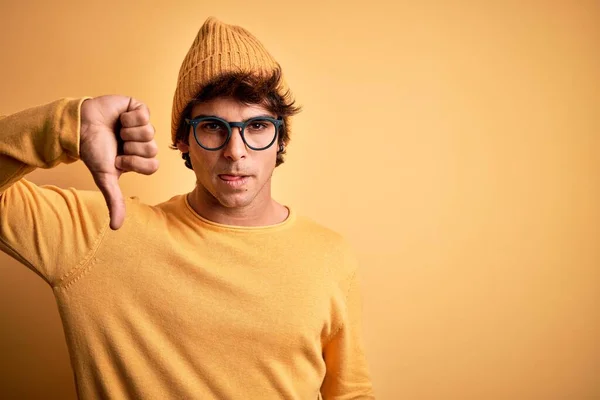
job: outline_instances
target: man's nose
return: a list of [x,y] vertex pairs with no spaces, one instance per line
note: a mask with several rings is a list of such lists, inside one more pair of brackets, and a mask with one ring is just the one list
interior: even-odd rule
[[226,146],[225,146],[223,155],[228,158],[235,161],[244,158],[247,154],[247,147],[242,138],[242,127],[237,126],[232,127],[232,131],[230,139]]

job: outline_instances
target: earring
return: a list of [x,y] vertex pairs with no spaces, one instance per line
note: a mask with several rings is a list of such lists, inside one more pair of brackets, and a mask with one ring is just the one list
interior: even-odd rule
[[284,144],[280,144],[278,151],[278,153],[282,153],[285,149],[285,148]]
[[185,161],[185,163],[184,163],[186,167],[193,170],[193,169],[189,153],[187,151],[186,153],[182,153],[182,159],[186,160]]

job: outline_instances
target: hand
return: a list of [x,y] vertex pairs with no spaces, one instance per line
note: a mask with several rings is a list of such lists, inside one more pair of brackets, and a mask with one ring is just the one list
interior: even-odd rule
[[146,105],[130,97],[123,96],[109,95],[86,100],[81,105],[80,157],[90,171],[97,186],[104,196],[110,215],[110,229],[117,230],[122,226],[125,216],[125,203],[118,181],[122,173],[130,171],[148,175],[157,171],[159,164],[156,158],[158,147],[154,140],[155,128],[150,124],[149,111]]

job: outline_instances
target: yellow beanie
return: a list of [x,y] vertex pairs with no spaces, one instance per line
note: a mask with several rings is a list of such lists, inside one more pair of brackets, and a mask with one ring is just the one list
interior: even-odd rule
[[[172,140],[175,144],[177,130],[181,120],[183,111],[189,103],[205,86],[209,82],[227,73],[234,72],[248,72],[260,74],[269,74],[281,67],[256,37],[242,27],[225,24],[213,17],[209,17],[200,29],[180,68],[172,109]],[[288,90],[282,81],[282,86],[278,90],[282,96]]]

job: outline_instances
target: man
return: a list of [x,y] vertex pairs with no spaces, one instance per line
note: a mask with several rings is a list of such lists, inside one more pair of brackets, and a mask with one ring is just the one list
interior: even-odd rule
[[[279,65],[256,38],[242,28],[209,18],[200,30],[181,67],[174,98],[172,126],[173,147],[181,150],[186,166],[195,172],[198,183],[192,192],[151,207],[132,198],[124,200],[117,183],[121,173],[130,171],[149,175],[157,170],[156,145],[147,107],[134,99],[122,96],[59,100],[0,119],[0,248],[39,274],[53,288],[64,327],[79,398],[181,399],[373,399],[360,332],[360,294],[357,261],[347,243],[337,234],[299,215],[271,198],[271,174],[282,161],[289,138],[289,118],[299,111],[283,81]],[[23,178],[37,167],[48,168],[81,159],[92,173],[100,192],[65,190],[50,186],[39,187]]]

